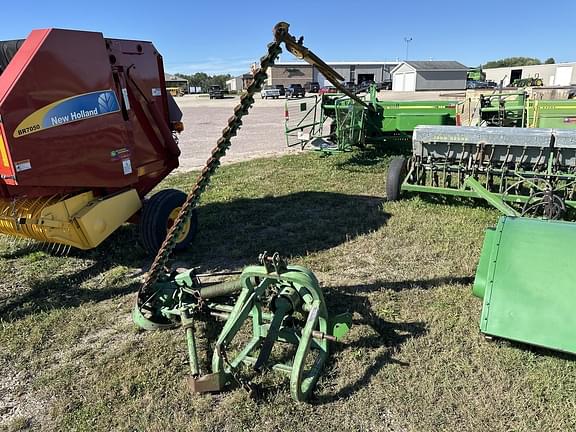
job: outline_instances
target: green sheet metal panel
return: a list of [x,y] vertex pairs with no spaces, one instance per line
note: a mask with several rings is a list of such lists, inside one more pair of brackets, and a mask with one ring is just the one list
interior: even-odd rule
[[576,353],[576,271],[575,259],[576,227],[575,223],[526,218],[502,217],[494,231],[486,238],[474,286],[474,294],[484,297],[480,326],[482,332],[486,334],[571,353]]
[[412,132],[416,126],[423,125],[454,125],[455,123],[454,117],[447,113],[401,113],[396,115],[396,129],[405,132]]
[[562,116],[564,115],[546,117],[542,115],[539,118],[535,127],[542,128],[570,129],[576,129],[576,115],[566,116]]
[[528,127],[565,129],[576,129],[576,100],[536,100],[529,103],[527,112],[528,116]]
[[456,101],[378,101],[376,104],[376,109],[381,119],[380,131],[384,133],[400,131],[407,132],[412,132],[414,128],[419,125],[456,125]]

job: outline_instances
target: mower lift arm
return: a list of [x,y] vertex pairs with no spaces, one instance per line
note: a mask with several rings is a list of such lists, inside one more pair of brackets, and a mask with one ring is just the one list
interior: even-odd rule
[[340,83],[344,78],[315,54],[303,45],[303,37],[297,39],[289,33],[289,24],[285,22],[279,22],[274,28],[273,32],[276,43],[284,43],[288,51],[297,58],[301,59],[314,66],[340,91],[364,107],[370,109],[371,105],[366,102],[347,89]]

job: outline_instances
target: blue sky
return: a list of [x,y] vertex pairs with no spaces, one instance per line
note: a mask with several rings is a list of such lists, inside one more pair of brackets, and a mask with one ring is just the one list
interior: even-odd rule
[[[513,56],[525,56],[541,58],[555,57],[556,61],[576,61],[576,0],[458,1],[436,1],[406,0],[396,7],[392,1],[357,2],[297,0],[283,2],[233,1],[212,2],[188,0],[177,2],[101,0],[95,1],[69,0],[49,1],[33,0],[23,1],[3,0],[0,9],[0,40],[25,37],[33,28],[55,27],[99,31],[110,37],[151,40],[164,56],[165,68],[168,72],[192,73],[197,72],[238,74],[247,71],[249,64],[260,58],[272,36],[271,29],[280,20],[290,22],[293,35],[304,35],[305,44],[323,59],[329,61],[364,61],[403,60],[406,54],[405,37],[410,37],[409,58],[413,60],[456,60],[472,67],[486,61]],[[289,54],[283,54],[282,61],[294,60]],[[170,12],[177,4],[182,14]]]

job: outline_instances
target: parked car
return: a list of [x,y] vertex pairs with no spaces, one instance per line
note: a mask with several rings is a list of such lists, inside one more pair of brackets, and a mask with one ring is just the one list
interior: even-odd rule
[[318,93],[320,89],[320,86],[318,82],[309,82],[305,84],[305,90],[310,93]]
[[319,90],[319,94],[333,93],[337,93],[337,89],[335,87],[331,86],[324,86]]
[[370,85],[375,85],[377,91],[384,90],[391,90],[392,88],[392,83],[390,80],[386,80],[382,82],[375,82],[371,80],[366,80],[368,81],[364,81],[358,85],[356,91],[359,92],[367,92],[369,89]]
[[286,96],[286,90],[283,84],[277,84],[273,86],[278,89],[280,93],[280,96]]
[[345,88],[349,91],[351,92],[355,92],[356,90],[356,84],[353,82],[349,81],[347,82],[343,82],[342,85]]
[[224,97],[224,92],[220,86],[218,85],[211,85],[208,90],[210,100],[211,99],[223,99]]
[[380,83],[377,83],[377,89],[380,90],[392,90],[392,80],[385,80]]
[[356,91],[359,92],[367,92],[369,89],[371,85],[376,84],[376,87],[378,91],[378,86],[374,81],[368,80],[370,81],[364,81],[358,85]]
[[280,97],[280,90],[274,86],[270,85],[266,85],[261,91],[261,98],[264,99],[272,98],[277,99]]
[[300,96],[304,97],[305,95],[305,90],[302,86],[301,84],[290,84],[287,90],[287,97],[300,97]]
[[480,89],[495,88],[497,87],[497,83],[493,81],[484,81],[474,80],[470,80],[468,81],[467,82],[467,88],[470,89]]

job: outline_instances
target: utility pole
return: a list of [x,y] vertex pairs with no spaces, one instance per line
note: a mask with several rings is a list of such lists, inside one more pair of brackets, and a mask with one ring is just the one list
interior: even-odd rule
[[404,37],[404,40],[406,44],[406,53],[405,60],[408,60],[409,47],[409,43],[414,39],[411,37]]

